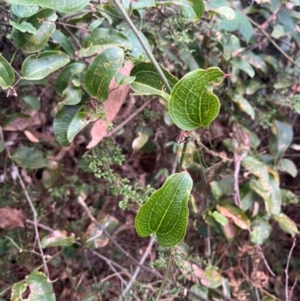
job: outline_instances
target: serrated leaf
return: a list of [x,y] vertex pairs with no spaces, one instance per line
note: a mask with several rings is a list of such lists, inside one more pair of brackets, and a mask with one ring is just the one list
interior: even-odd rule
[[[166,100],[169,100],[169,95],[164,92],[165,86],[160,77],[153,64],[149,63],[140,63],[134,67],[131,71],[130,75],[135,77],[135,81],[131,85],[132,89],[135,90],[135,95],[153,95],[158,96]],[[170,73],[164,67],[160,66],[170,85],[172,89],[178,81],[178,79]]]
[[78,11],[85,7],[90,1],[91,0],[63,0],[65,1],[57,0],[5,0],[6,2],[11,4],[26,5],[36,5],[56,10],[57,11],[64,13],[68,13]]
[[84,110],[84,106],[80,105],[73,106],[64,106],[56,115],[54,119],[53,126],[55,136],[58,142],[62,146],[68,146],[72,142],[74,138],[90,121],[88,119]]
[[82,89],[77,87],[71,86],[69,87],[68,87],[63,91],[62,98],[63,96],[62,100],[64,105],[76,105],[80,103],[82,96]]
[[299,233],[297,226],[293,220],[283,213],[279,213],[278,215],[274,215],[274,219],[278,222],[281,229],[287,233],[288,233],[293,237],[297,234]]
[[244,212],[241,208],[235,206],[228,203],[222,203],[222,205],[216,205],[216,208],[218,211],[220,213],[225,217],[233,221],[236,225],[242,229],[249,229],[251,224],[250,220],[248,218]]
[[122,49],[115,47],[110,48],[106,49],[94,58],[94,59],[87,70],[84,79],[84,85],[87,92],[92,96],[96,97],[100,102],[104,101],[108,98],[109,86],[110,83],[113,78],[118,72],[122,66],[124,58],[124,53]]
[[55,91],[60,95],[62,95],[63,91],[68,87],[68,83],[72,80],[73,77],[78,75],[79,74],[85,69],[86,65],[82,63],[74,63],[72,64],[71,64],[66,67],[61,71],[56,80],[54,86]]
[[23,146],[16,149],[11,155],[11,159],[17,163],[20,167],[31,169],[37,169],[42,168],[48,166],[49,162],[48,161],[40,150],[34,148],[28,147]]
[[271,232],[272,228],[269,223],[267,219],[262,217],[259,217],[252,221],[252,229],[250,233],[251,242],[254,244],[258,244],[260,245],[264,243],[268,238]]
[[57,30],[56,30],[52,33],[51,37],[53,41],[54,42],[58,43],[71,57],[75,57],[74,48],[69,40],[61,31]]
[[21,22],[20,24],[13,21],[10,21],[10,25],[11,25],[16,29],[24,33],[27,32],[33,34],[37,33],[36,32],[36,28],[32,26],[33,25],[25,21]]
[[291,176],[295,178],[297,176],[298,172],[297,168],[295,164],[292,160],[285,158],[281,158],[278,165],[278,169],[281,171],[286,172],[291,175]]
[[176,245],[182,241],[185,235],[188,222],[189,211],[188,210],[188,200],[193,185],[193,181],[188,173],[186,171],[169,176],[161,188],[152,194],[148,200],[139,210],[135,220],[135,227],[138,234],[143,237],[146,237],[152,234],[155,234],[159,243],[165,247],[171,247]]
[[72,245],[75,241],[76,239],[74,233],[73,233],[69,236],[68,237],[66,231],[55,230],[50,234],[42,238],[41,243],[42,248],[52,247],[57,246],[66,247]]
[[291,143],[293,139],[293,128],[290,122],[282,118],[277,118],[279,119],[274,119],[271,129],[271,132],[269,146],[270,152],[278,157],[279,157],[287,150]]
[[66,54],[62,52],[56,51],[46,51],[36,55],[34,54],[27,57],[23,63],[22,68],[22,73],[25,79],[30,80],[37,80],[45,78],[46,76],[64,66],[70,62],[70,60]]
[[233,101],[239,106],[241,110],[248,114],[254,121],[255,117],[255,113],[254,109],[250,103],[249,103],[247,99],[246,99],[242,96],[239,94],[237,94],[235,93],[232,98]]
[[39,8],[38,6],[33,6],[25,5],[27,6],[21,5],[11,5],[10,10],[15,16],[21,19],[30,17],[31,16],[37,12]]
[[213,120],[217,117],[220,107],[220,103],[218,97],[212,93],[213,86],[221,83],[224,78],[224,73],[219,68],[213,67],[205,70],[201,69],[193,71],[184,76],[174,87],[172,90],[168,104],[169,112],[171,117],[174,122],[180,129],[189,131],[194,130],[200,127],[208,127]]
[[[11,301],[55,301],[56,299],[53,290],[52,284],[48,278],[42,273],[37,271],[34,271],[29,274],[31,275],[26,276],[26,279],[13,285],[12,290],[11,297]],[[30,291],[29,296],[25,299],[21,294],[28,288]]]
[[254,77],[255,73],[254,69],[253,68],[247,61],[243,60],[240,58],[235,58],[230,60],[230,64],[234,67],[239,69],[247,73],[251,78]]
[[19,30],[15,28],[14,29],[11,35],[12,38],[17,47],[19,47],[22,51],[26,53],[30,53],[39,52],[45,48],[50,37],[54,31],[56,26],[54,21],[56,20],[57,16],[53,10],[45,9],[40,11],[25,20],[27,23],[31,24],[32,27],[36,29],[35,33],[24,33]]
[[4,89],[6,89],[13,85],[15,78],[14,70],[12,67],[4,57],[0,54],[0,86]]

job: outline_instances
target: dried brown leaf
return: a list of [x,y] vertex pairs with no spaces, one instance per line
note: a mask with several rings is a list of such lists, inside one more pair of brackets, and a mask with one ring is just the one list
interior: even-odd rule
[[[106,121],[102,120],[97,120],[94,124],[91,130],[91,135],[92,139],[87,146],[88,150],[89,149],[97,145],[107,134],[108,124],[112,122],[115,118],[119,111],[122,105],[125,100],[130,88],[129,85],[123,85],[118,87],[115,81],[113,80],[110,86],[111,91],[107,100],[103,103],[106,114]],[[132,62],[128,62],[120,69],[120,73],[128,76],[133,66]]]
[[30,142],[31,141],[33,143],[39,143],[39,139],[33,135],[30,131],[25,130],[24,133]]
[[13,208],[7,207],[3,208],[0,208],[0,229],[11,230],[11,229],[22,228],[24,227],[24,222],[23,224],[24,218],[22,211]]

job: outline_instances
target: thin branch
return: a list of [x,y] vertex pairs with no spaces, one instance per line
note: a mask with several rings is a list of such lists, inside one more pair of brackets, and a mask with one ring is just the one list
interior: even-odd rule
[[[119,300],[120,301],[125,297],[127,293],[130,289],[135,281],[140,271],[140,266],[138,266],[135,271],[130,281],[125,289],[122,294]],[[155,241],[153,237],[151,237],[148,245],[140,261],[140,264],[143,265],[146,259],[149,255],[151,251],[153,245]]]
[[258,245],[256,247],[260,255],[263,260],[265,265],[269,272],[273,277],[276,277],[275,273],[273,272],[268,263],[265,257],[261,247],[262,246]]
[[146,107],[151,101],[151,99],[150,99],[147,101],[139,108],[125,120],[105,136],[109,137],[116,133],[121,129],[134,118],[142,111],[146,108]]
[[[18,168],[13,162],[12,165],[13,169],[14,167],[14,172],[15,172],[21,186],[26,199],[32,211],[34,224],[33,223],[35,234],[35,238],[38,244],[39,251],[42,259],[44,272],[49,279],[49,272],[47,264],[42,247],[39,235],[37,223],[38,223],[37,218],[37,213],[34,206],[32,201],[28,193],[22,178],[20,175]],[[0,128],[0,136],[3,141],[4,141],[4,137],[1,125]],[[6,152],[8,157],[10,157],[10,153],[8,148],[6,146]]]
[[290,301],[291,294],[289,294],[288,285],[289,276],[288,271],[291,257],[294,249],[296,245],[296,238],[294,238],[292,246],[289,253],[287,262],[285,272],[286,277],[285,286],[285,291],[286,301]]
[[91,213],[89,209],[81,197],[78,197],[78,201],[79,203],[83,208],[91,220],[96,226],[98,229],[102,231],[105,236],[111,240],[111,241],[120,252],[121,252],[127,257],[132,260],[132,261],[143,269],[157,276],[157,277],[161,277],[161,275],[159,273],[152,269],[140,264],[138,260],[137,260],[124,249],[101,225],[94,217]]
[[166,87],[167,90],[170,94],[171,90],[171,87],[167,79],[151,51],[146,44],[143,39],[136,27],[126,12],[123,7],[119,2],[118,0],[113,0],[114,3],[120,11],[126,21],[134,33],[141,44],[150,60],[154,66],[163,82]]

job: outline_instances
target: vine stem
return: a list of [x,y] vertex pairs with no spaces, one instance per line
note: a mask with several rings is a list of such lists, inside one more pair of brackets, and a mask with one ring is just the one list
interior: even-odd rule
[[114,3],[120,11],[126,21],[134,33],[144,49],[147,55],[157,71],[169,93],[171,92],[171,87],[167,79],[151,51],[147,46],[143,39],[138,30],[126,12],[123,7],[119,2],[118,0],[113,0]]
[[189,137],[190,136],[185,137],[184,142],[184,143],[180,159],[180,162],[178,167],[178,171],[183,170],[182,166],[184,161],[184,158],[186,151],[187,148]]
[[163,289],[167,280],[168,275],[170,270],[172,258],[171,253],[171,249],[170,247],[169,252],[168,258],[166,271],[164,276],[159,290],[157,296],[155,300],[158,301],[160,300],[160,297],[163,291]]

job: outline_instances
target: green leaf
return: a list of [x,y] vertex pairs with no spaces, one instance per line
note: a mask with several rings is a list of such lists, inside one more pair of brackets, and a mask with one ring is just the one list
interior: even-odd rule
[[249,103],[247,99],[246,99],[242,96],[239,94],[235,93],[232,98],[233,101],[239,106],[241,110],[248,114],[254,121],[255,117],[255,113],[254,109],[250,103]]
[[277,299],[274,295],[274,297],[269,296],[265,296],[260,300],[263,301],[276,301]]
[[37,12],[39,8],[38,6],[33,6],[25,5],[27,6],[19,5],[11,5],[10,11],[17,17],[21,19],[30,17],[31,16]]
[[147,142],[150,136],[153,135],[153,131],[151,128],[142,126],[139,126],[136,131],[138,135],[138,137],[133,140],[132,145],[133,150],[140,150]]
[[75,57],[74,48],[69,40],[61,31],[57,30],[56,30],[52,33],[51,37],[54,43],[56,42],[57,43],[72,57],[74,58]]
[[74,233],[71,234],[71,236],[67,236],[67,235],[66,231],[55,230],[50,234],[42,238],[41,243],[42,248],[44,248],[58,246],[66,247],[72,245],[76,240]]
[[219,68],[213,67],[206,70],[201,69],[193,71],[184,76],[173,88],[170,97],[168,105],[170,115],[175,124],[181,129],[189,131],[194,130],[200,127],[208,127],[213,120],[217,117],[220,107],[220,103],[218,97],[212,93],[213,86],[221,83],[225,77],[223,73]]
[[294,221],[289,218],[288,216],[283,213],[279,213],[278,215],[274,215],[274,219],[278,222],[281,229],[287,233],[288,233],[293,237],[297,234],[299,233],[297,226]]
[[75,106],[64,106],[55,116],[53,125],[54,133],[58,142],[62,146],[67,146],[71,143],[74,138],[91,120],[87,120],[87,115],[84,110],[84,106],[80,105]]
[[207,287],[211,288],[215,288],[219,287],[222,283],[223,278],[222,278],[221,274],[221,270],[216,266],[207,266],[204,273],[204,279],[201,279],[201,283]]
[[[268,68],[266,64],[262,58],[261,56],[257,55],[250,51],[246,51],[242,53],[241,56],[242,59],[248,62],[257,69],[262,71],[266,76],[268,72]],[[261,85],[261,82],[260,83]]]
[[32,95],[25,95],[22,99],[31,109],[36,111],[40,110],[41,106],[39,99],[36,96]]
[[213,197],[217,200],[224,195],[229,195],[233,193],[233,178],[231,177],[226,177],[218,181],[212,181],[209,183]]
[[216,211],[215,210],[212,214],[212,215],[217,222],[219,223],[223,226],[227,225],[229,221],[228,220],[227,218],[218,212]]
[[0,86],[4,89],[6,89],[13,85],[15,78],[14,70],[4,57],[0,54]]
[[[52,284],[48,278],[42,273],[37,271],[33,271],[27,276],[25,280],[19,282],[14,284],[12,288],[11,301],[55,301],[56,299],[53,290]],[[28,287],[30,291],[29,296],[25,299],[22,294]]]
[[54,31],[56,26],[55,25],[55,21],[57,16],[53,10],[45,9],[40,11],[25,20],[28,23],[32,25],[32,32],[34,27],[36,31],[35,33],[25,33],[25,34],[21,31],[15,28],[12,33],[11,36],[15,43],[17,47],[19,47],[22,51],[26,53],[30,53],[39,52],[45,48],[50,37]]
[[[196,293],[198,295],[199,295],[205,299],[208,299],[208,288],[198,283],[196,283],[191,286],[190,291]],[[190,301],[198,301],[199,299],[200,298],[196,297],[190,293],[189,292],[188,299]]]
[[272,228],[269,223],[267,219],[263,217],[259,217],[252,221],[252,229],[250,233],[251,242],[254,244],[258,244],[260,245],[264,243],[269,236],[271,232]]
[[131,3],[131,9],[134,10],[142,9],[151,7],[155,7],[155,1],[153,0],[138,0],[140,1],[135,1]]
[[78,11],[85,7],[89,2],[91,0],[63,0],[65,1],[57,0],[5,0],[6,2],[11,4],[26,5],[26,6],[31,5],[36,5],[56,10],[57,11],[64,13],[68,13]]
[[120,69],[123,63],[124,57],[124,53],[122,49],[116,47],[112,47],[106,49],[94,58],[87,70],[84,79],[84,86],[87,92],[92,96],[96,97],[100,102],[104,101],[108,98],[109,86],[110,82]]
[[32,33],[30,34],[35,34],[36,32],[36,28],[32,26],[33,25],[25,21],[21,22],[20,24],[13,21],[10,21],[10,25],[11,25],[16,29],[24,33],[27,32]]
[[254,175],[262,180],[262,181],[267,182],[269,181],[269,176],[267,168],[265,164],[257,159],[251,156],[247,156],[242,162],[242,166],[249,171]]
[[205,9],[204,4],[202,0],[180,0],[180,1],[183,5],[182,4],[182,9],[184,16],[191,20],[196,20],[200,19],[203,15],[205,11]]
[[218,211],[220,213],[225,217],[233,221],[236,225],[242,229],[249,229],[251,224],[250,220],[248,218],[242,209],[240,208],[225,202],[226,203],[222,203],[222,205],[216,205],[216,208]]
[[292,160],[285,158],[281,159],[280,159],[278,166],[278,169],[281,171],[286,172],[291,175],[291,176],[295,178],[297,176],[298,172],[297,168],[295,164]]
[[286,206],[290,204],[297,204],[299,203],[299,199],[292,191],[285,189],[281,189],[282,201],[282,205]]
[[33,148],[24,146],[18,148],[12,153],[11,158],[14,161],[21,167],[31,169],[37,169],[42,168],[48,166],[49,162],[48,161],[40,150]]
[[247,61],[243,60],[240,58],[235,58],[230,60],[230,64],[234,67],[235,67],[247,73],[251,78],[254,77],[255,73],[254,69],[253,68]]
[[70,62],[70,60],[66,54],[58,51],[46,51],[36,55],[35,54],[31,55],[24,60],[22,67],[22,73],[25,79],[30,80],[37,80],[45,78],[46,76],[64,66]]
[[82,89],[77,87],[71,86],[69,87],[68,87],[63,91],[62,98],[63,96],[62,100],[64,105],[75,105],[79,104],[82,98]]
[[103,22],[103,19],[97,19],[93,21],[89,26],[89,30],[92,31],[99,27]]
[[6,147],[5,143],[1,138],[0,140],[0,153],[4,151]]
[[146,203],[140,208],[135,220],[135,225],[137,233],[142,237],[146,237],[152,234],[155,234],[159,243],[165,247],[171,247],[176,245],[182,241],[185,235],[188,222],[189,211],[188,210],[188,200],[193,185],[193,181],[188,173],[186,171],[169,176],[161,188],[152,194]]
[[291,124],[286,120],[282,118],[278,118],[273,120],[273,124],[271,128],[271,132],[269,146],[270,152],[278,157],[279,157],[287,150],[291,143],[293,139],[293,128]]
[[61,71],[56,80],[54,86],[55,91],[60,95],[62,95],[63,91],[68,87],[68,83],[72,80],[73,77],[78,75],[79,74],[85,69],[86,65],[82,63],[74,63],[72,64],[71,64],[66,67]]

